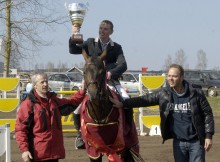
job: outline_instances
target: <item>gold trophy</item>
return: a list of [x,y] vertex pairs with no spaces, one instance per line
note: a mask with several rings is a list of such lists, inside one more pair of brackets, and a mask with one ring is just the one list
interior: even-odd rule
[[[80,28],[84,20],[85,15],[87,10],[88,10],[88,2],[86,5],[82,3],[71,3],[73,4],[69,4],[67,8],[69,13],[70,18],[72,23],[72,25],[76,26]],[[76,33],[72,34],[71,39],[74,42],[72,43],[78,44],[82,44],[83,42],[83,35],[78,32],[79,33]]]

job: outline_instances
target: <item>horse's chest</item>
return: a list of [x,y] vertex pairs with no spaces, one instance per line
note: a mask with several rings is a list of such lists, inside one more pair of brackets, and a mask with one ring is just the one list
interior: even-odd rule
[[87,113],[84,114],[84,118],[86,126],[86,128],[89,134],[92,134],[93,137],[95,137],[103,142],[104,142],[105,145],[110,145],[114,143],[118,133],[119,125],[119,114],[117,110],[118,109],[113,109],[110,114],[106,117],[105,122],[106,123],[98,123],[91,118]]
[[99,125],[87,123],[87,129],[88,133],[92,134],[95,138],[101,141],[106,145],[112,145],[114,143],[118,133],[118,123],[111,123],[103,125]]

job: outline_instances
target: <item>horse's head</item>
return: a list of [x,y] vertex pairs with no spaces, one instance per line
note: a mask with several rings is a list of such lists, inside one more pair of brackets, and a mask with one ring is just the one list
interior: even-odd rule
[[98,98],[99,97],[103,95],[104,91],[105,88],[106,90],[106,71],[104,65],[103,59],[105,58],[106,54],[106,50],[99,56],[88,56],[85,50],[84,51],[83,49],[82,54],[85,60],[84,73],[85,86],[86,86],[88,92],[89,98],[90,101]]

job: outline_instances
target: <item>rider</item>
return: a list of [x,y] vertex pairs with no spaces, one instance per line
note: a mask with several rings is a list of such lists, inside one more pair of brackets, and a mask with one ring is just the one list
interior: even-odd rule
[[[72,54],[80,54],[82,53],[82,49],[85,49],[86,53],[90,56],[94,54],[99,55],[107,48],[107,54],[104,60],[105,66],[106,67],[108,84],[111,88],[116,88],[116,91],[121,95],[122,99],[129,98],[129,97],[125,90],[121,86],[118,78],[127,70],[127,65],[123,52],[121,45],[117,44],[117,43],[112,41],[110,37],[110,36],[113,32],[113,27],[114,27],[112,22],[108,20],[104,20],[100,22],[99,31],[99,37],[95,38],[89,38],[81,44],[76,44],[70,37],[69,42],[69,52]],[[78,144],[84,144],[84,143],[81,138],[81,133],[79,132],[80,126],[80,118],[79,111],[75,110],[73,116],[74,124],[79,133],[76,139],[76,149]],[[80,31],[80,27],[76,24],[72,26],[72,31],[73,33],[77,33]]]

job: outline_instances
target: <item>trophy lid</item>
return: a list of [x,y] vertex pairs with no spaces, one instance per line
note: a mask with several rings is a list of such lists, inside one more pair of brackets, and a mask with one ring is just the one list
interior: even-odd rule
[[86,5],[82,3],[73,3],[68,5],[68,9],[71,11],[84,11],[88,10],[88,9],[87,5]]
[[82,25],[86,12],[88,9],[89,4],[87,3],[88,4],[78,3],[72,3],[68,5],[68,8],[65,2],[65,6],[69,13],[70,19],[71,17],[72,24],[78,24],[80,26]]

